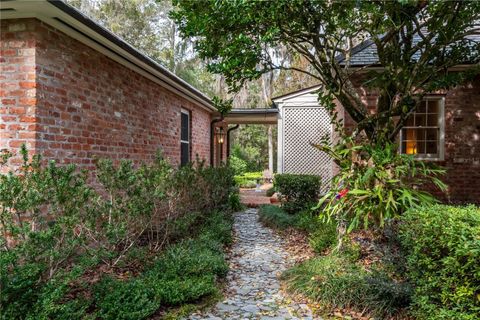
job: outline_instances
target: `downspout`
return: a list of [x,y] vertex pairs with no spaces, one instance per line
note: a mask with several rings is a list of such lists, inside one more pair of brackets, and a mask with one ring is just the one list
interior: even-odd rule
[[212,120],[210,124],[210,166],[213,167],[214,165],[214,152],[215,144],[214,135],[215,123],[220,122],[224,120],[224,116],[222,114],[221,117],[217,119]]
[[227,130],[227,161],[230,156],[230,132],[239,128],[239,124],[236,125],[232,127]]

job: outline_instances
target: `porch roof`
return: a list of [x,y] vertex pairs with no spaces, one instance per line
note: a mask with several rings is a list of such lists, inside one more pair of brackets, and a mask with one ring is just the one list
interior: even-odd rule
[[230,124],[277,124],[278,114],[278,108],[260,108],[258,109],[233,109],[224,117],[224,121]]

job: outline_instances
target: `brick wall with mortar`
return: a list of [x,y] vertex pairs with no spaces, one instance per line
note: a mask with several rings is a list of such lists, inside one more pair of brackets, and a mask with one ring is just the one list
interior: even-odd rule
[[[32,45],[34,76],[33,84],[37,88],[28,102],[35,126],[27,128],[25,133],[31,136],[31,147],[36,153],[40,153],[47,159],[54,159],[62,164],[73,163],[85,168],[93,168],[95,158],[128,159],[138,162],[152,160],[159,148],[174,165],[180,162],[180,113],[182,108],[190,111],[192,127],[191,155],[194,161],[196,153],[202,159],[209,160],[211,114],[183,98],[75,40],[48,25],[34,19],[2,21],[2,51],[4,44],[3,29],[12,29],[11,25],[26,24]],[[28,141],[19,136],[8,140],[9,148]],[[18,89],[21,82],[11,84],[10,92]],[[14,32],[9,37],[20,37],[22,33]],[[13,64],[15,68],[22,68],[11,61],[5,67]],[[10,46],[8,41],[5,47]]]
[[[1,20],[0,31],[0,121],[0,150],[7,149],[17,154],[23,142],[34,153],[36,149],[36,132],[38,128],[36,116],[36,101],[35,36],[36,24],[34,20]],[[21,164],[21,157],[15,156],[9,160],[9,166],[14,167]],[[0,169],[6,172],[7,166]]]
[[[443,94],[445,98],[445,161],[435,161],[435,163],[445,168],[448,172],[442,179],[449,187],[447,194],[443,194],[433,188],[429,188],[436,196],[446,202],[459,203],[475,203],[480,204],[480,76]],[[377,95],[359,86],[358,89],[363,101],[367,103],[371,112],[375,109]],[[351,117],[340,108],[346,128],[351,130],[355,123]]]

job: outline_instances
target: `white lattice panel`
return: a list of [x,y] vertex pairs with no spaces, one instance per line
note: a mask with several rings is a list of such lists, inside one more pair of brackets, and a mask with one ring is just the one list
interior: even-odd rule
[[325,153],[320,151],[312,146],[311,143],[320,143],[321,139],[325,137],[331,138],[331,130],[330,117],[328,113],[324,108],[318,107],[285,107],[283,121],[283,145],[284,159],[283,168],[285,173],[308,174],[320,175],[322,178],[322,191],[327,191],[329,183],[332,177],[332,159]]

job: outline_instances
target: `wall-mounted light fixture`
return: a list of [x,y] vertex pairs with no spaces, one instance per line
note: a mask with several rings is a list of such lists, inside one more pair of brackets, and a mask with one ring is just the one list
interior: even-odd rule
[[223,127],[217,127],[216,130],[215,134],[217,141],[218,144],[222,144],[224,143],[225,135]]

